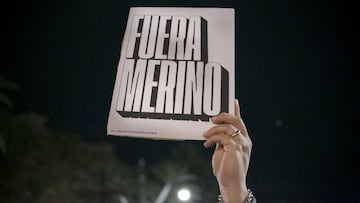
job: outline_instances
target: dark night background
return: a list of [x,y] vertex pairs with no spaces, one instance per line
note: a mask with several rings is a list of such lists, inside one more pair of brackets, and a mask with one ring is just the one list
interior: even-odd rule
[[[342,199],[355,200],[354,193],[359,189],[355,167],[355,153],[354,116],[358,111],[355,107],[355,83],[350,48],[354,46],[352,28],[356,24],[352,20],[350,12],[345,4],[328,1],[289,1],[281,0],[269,1],[201,0],[185,1],[181,0],[167,1],[162,0],[154,1],[114,1],[79,0],[47,1],[37,0],[33,1],[16,1],[2,8],[10,12],[2,14],[2,49],[5,54],[0,74],[20,85],[20,91],[13,95],[16,105],[15,112],[34,111],[48,115],[50,127],[79,133],[92,142],[106,140],[115,145],[120,159],[133,165],[140,156],[148,162],[160,162],[170,148],[182,143],[113,137],[106,136],[107,120],[123,34],[126,25],[128,11],[131,6],[181,6],[234,7],[236,11],[236,97],[240,100],[241,110],[254,144],[248,179],[248,184],[254,191],[260,202],[266,202],[275,196],[282,196],[291,200],[306,196],[310,199],[304,202],[338,202]],[[203,149],[204,159],[210,159],[212,150]]]

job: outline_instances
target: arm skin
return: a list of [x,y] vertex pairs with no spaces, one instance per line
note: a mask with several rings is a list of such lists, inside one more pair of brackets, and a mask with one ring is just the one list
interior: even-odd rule
[[[246,183],[246,177],[249,165],[252,147],[252,143],[245,125],[241,117],[239,104],[236,99],[234,103],[235,107],[235,116],[227,113],[222,113],[212,118],[212,122],[216,125],[205,132],[203,135],[206,139],[203,147],[210,148],[216,144],[212,159],[212,164],[213,172],[217,180],[222,198],[224,203],[244,203],[248,195]],[[242,132],[235,137],[230,136],[238,129]]]

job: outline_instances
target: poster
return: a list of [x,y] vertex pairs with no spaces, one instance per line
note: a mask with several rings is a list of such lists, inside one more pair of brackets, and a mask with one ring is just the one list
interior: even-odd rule
[[121,47],[120,56],[109,115],[107,130],[108,135],[156,139],[183,140],[203,140],[202,134],[213,125],[210,118],[222,112],[234,113],[235,81],[235,11],[231,8],[196,8],[174,7],[132,7],[129,12],[127,24]]

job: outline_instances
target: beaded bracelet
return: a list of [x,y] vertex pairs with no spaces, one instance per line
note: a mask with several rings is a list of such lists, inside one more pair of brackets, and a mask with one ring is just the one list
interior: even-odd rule
[[[251,190],[250,189],[246,190],[248,191],[248,195],[244,203],[252,203],[252,202],[254,198],[254,196]],[[221,195],[218,195],[218,203],[224,203]]]

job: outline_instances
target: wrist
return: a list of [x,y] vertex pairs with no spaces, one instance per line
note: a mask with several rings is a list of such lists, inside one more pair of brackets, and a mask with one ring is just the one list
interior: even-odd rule
[[243,187],[220,187],[220,193],[222,198],[222,202],[225,203],[245,203],[248,196],[249,196],[249,192],[246,186],[241,186]]
[[218,203],[256,203],[255,197],[250,189],[247,189],[247,194],[245,200],[241,201],[243,200],[231,199],[227,199],[225,202],[224,200],[222,196],[223,195],[218,195]]

